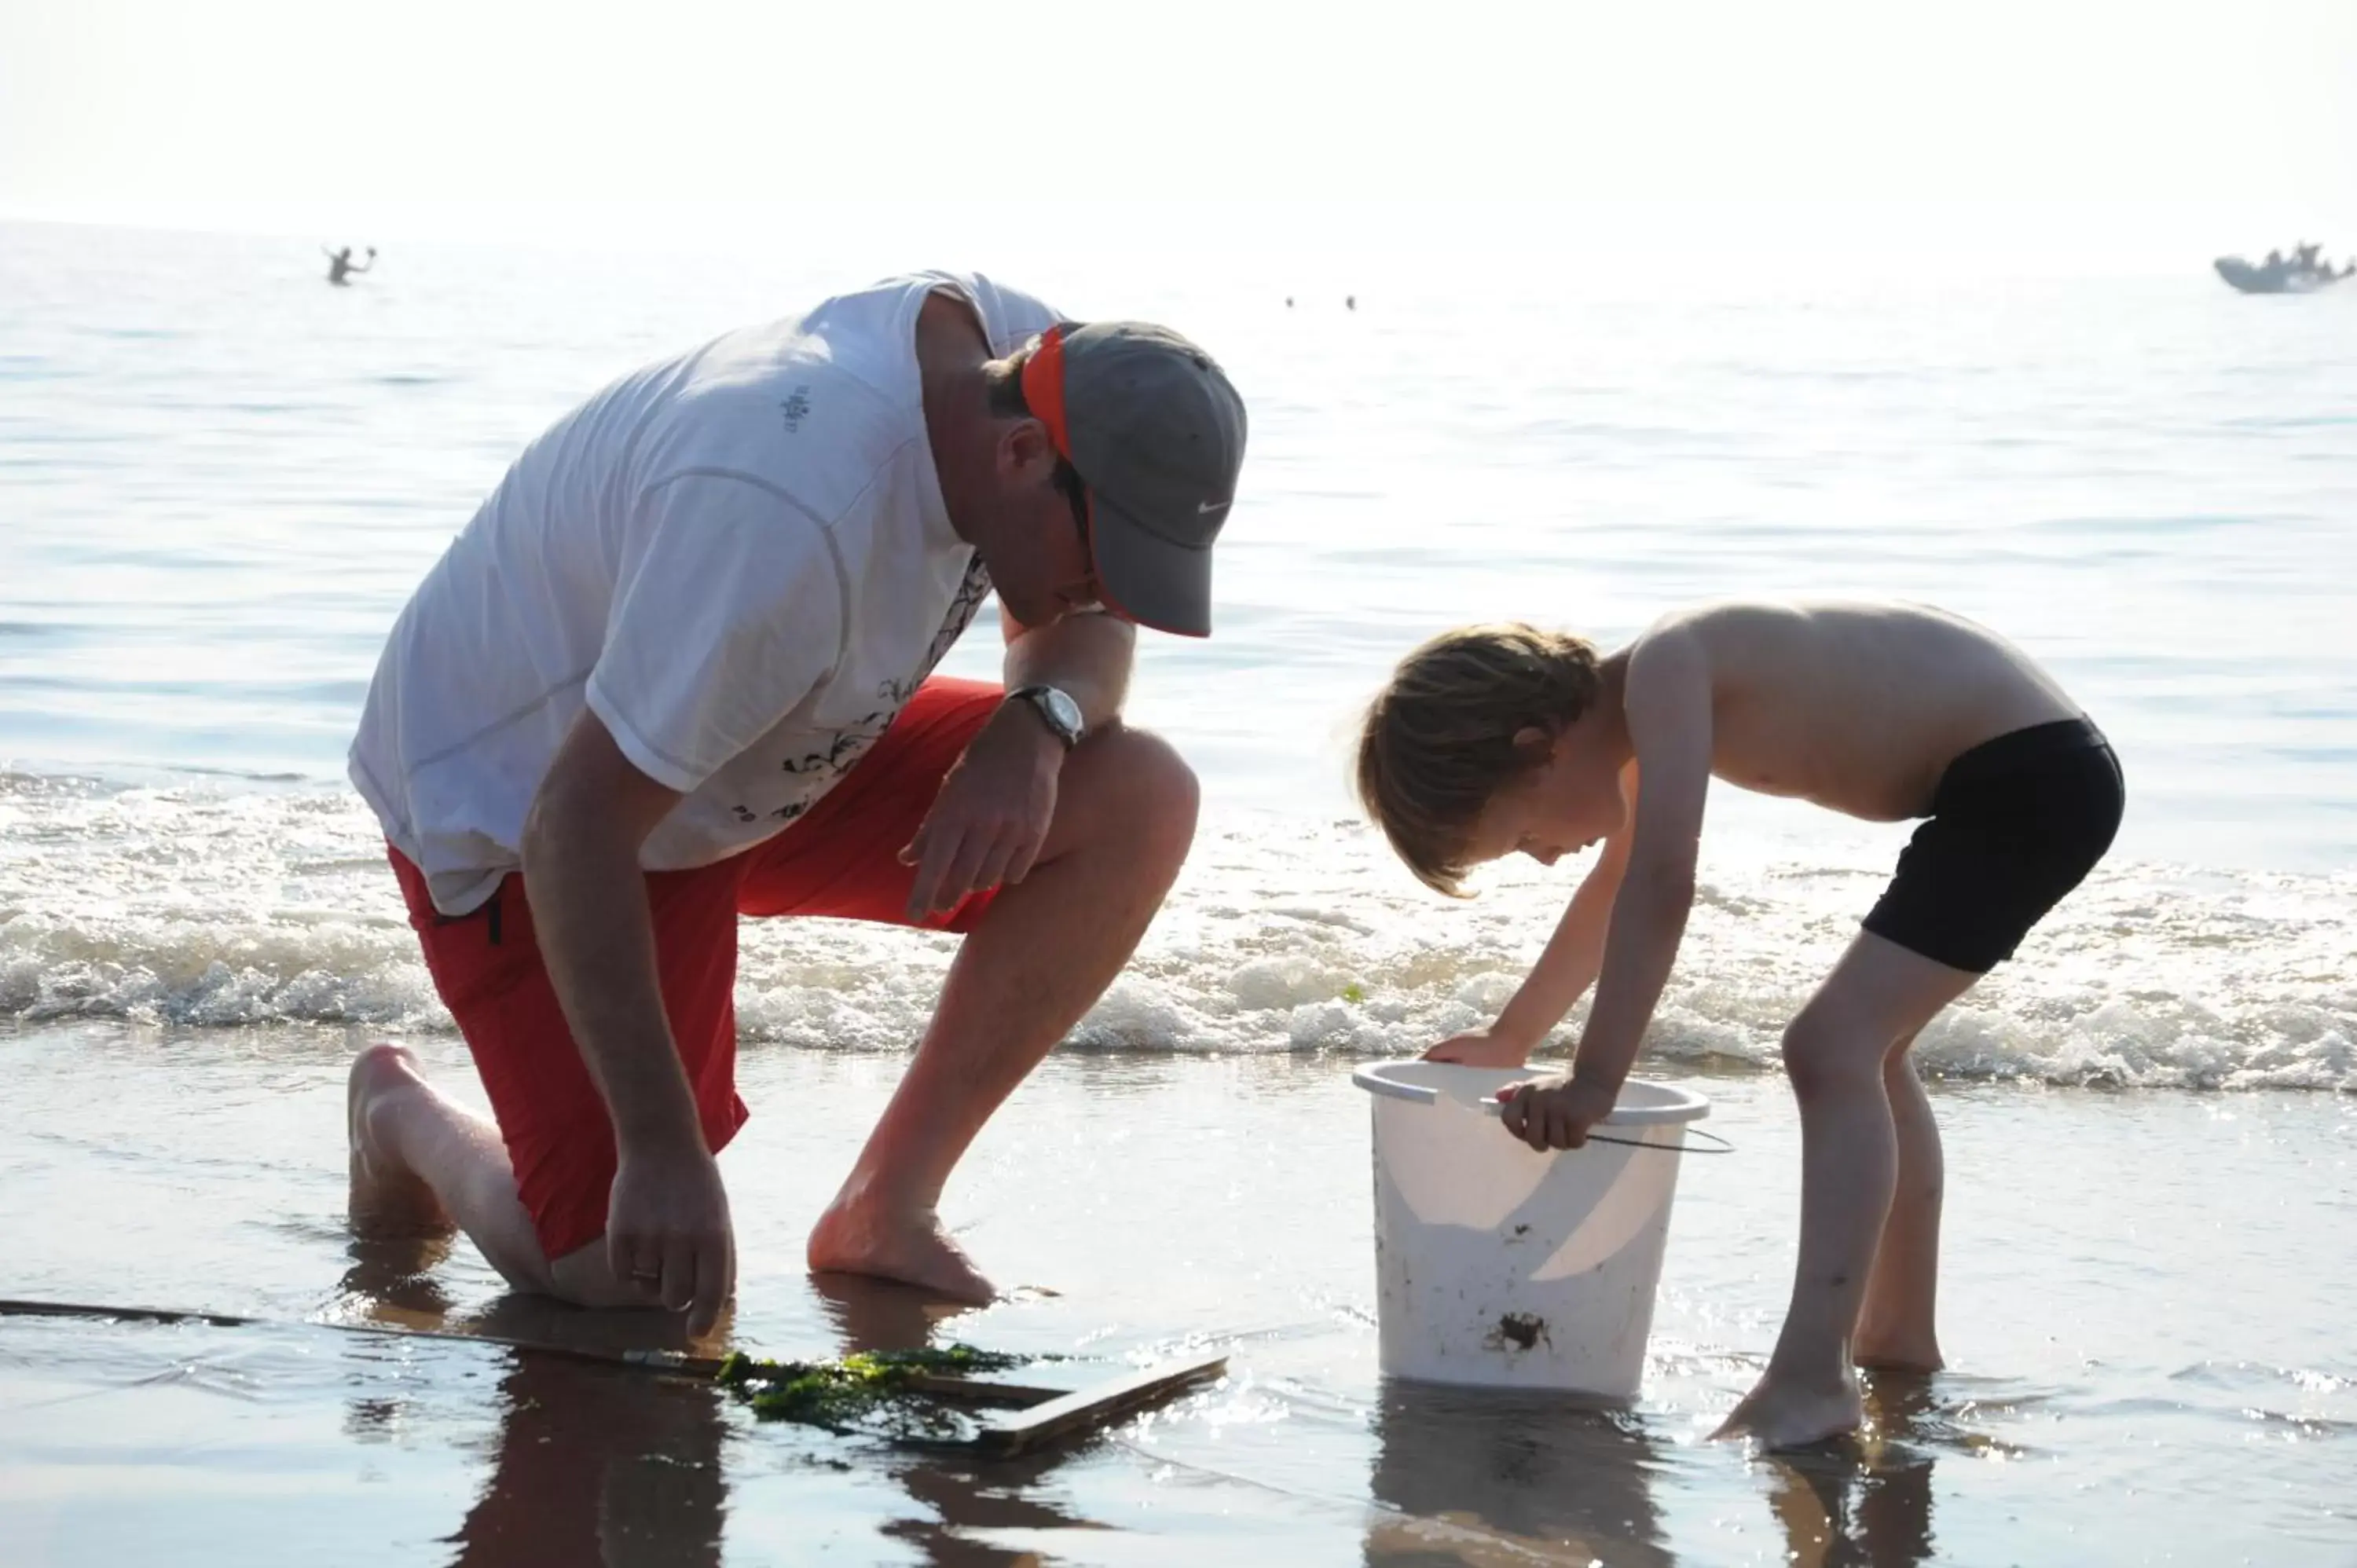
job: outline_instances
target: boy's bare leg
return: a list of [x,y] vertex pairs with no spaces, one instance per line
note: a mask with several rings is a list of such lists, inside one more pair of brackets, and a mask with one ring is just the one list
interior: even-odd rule
[[1064,765],[1055,818],[1039,860],[1024,882],[1002,888],[961,948],[917,1054],[845,1183],[810,1236],[806,1255],[809,1268],[903,1280],[958,1299],[989,1300],[994,1289],[941,1228],[935,1208],[952,1170],[991,1114],[1105,991],[1135,949],[1176,877],[1191,843],[1199,802],[1195,777],[1168,744],[1145,732],[1115,728],[1085,740]]
[[553,1262],[545,1257],[523,1205],[498,1129],[439,1094],[418,1072],[413,1053],[404,1047],[381,1044],[366,1048],[355,1061],[347,1085],[351,1224],[361,1234],[443,1234],[461,1229],[513,1289],[554,1295],[582,1305],[648,1305],[644,1293],[620,1284],[612,1278],[602,1238]]
[[1810,1443],[1857,1428],[1862,1417],[1861,1399],[1850,1360],[1851,1343],[1898,1177],[1898,1137],[1885,1078],[1887,1061],[1896,1042],[1911,1036],[1979,977],[1920,956],[1867,931],[1862,932],[1785,1034],[1785,1058],[1802,1113],[1803,1154],[1802,1232],[1792,1302],[1768,1370],[1714,1435],[1749,1434],[1771,1449]]
[[1944,1164],[1940,1136],[1928,1098],[1911,1063],[1912,1035],[1893,1048],[1883,1077],[1897,1133],[1897,1176],[1891,1207],[1881,1233],[1852,1347],[1853,1363],[1862,1368],[1921,1371],[1937,1370],[1944,1364],[1935,1332],[1935,1305]]

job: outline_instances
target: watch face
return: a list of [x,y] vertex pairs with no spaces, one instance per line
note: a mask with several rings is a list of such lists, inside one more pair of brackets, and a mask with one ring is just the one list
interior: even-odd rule
[[1057,726],[1076,737],[1082,732],[1083,718],[1078,704],[1068,693],[1054,688],[1048,688],[1039,693],[1039,700]]

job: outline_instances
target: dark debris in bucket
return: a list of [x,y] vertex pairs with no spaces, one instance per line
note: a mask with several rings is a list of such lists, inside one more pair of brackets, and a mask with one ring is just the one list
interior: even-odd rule
[[1546,1321],[1536,1315],[1524,1313],[1508,1313],[1501,1316],[1486,1342],[1489,1348],[1501,1351],[1510,1349],[1529,1350],[1544,1341],[1552,1347]]

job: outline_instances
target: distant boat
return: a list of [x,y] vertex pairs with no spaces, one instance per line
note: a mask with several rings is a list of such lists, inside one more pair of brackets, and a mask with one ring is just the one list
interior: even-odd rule
[[2342,280],[2351,274],[2331,272],[2329,262],[2323,268],[2298,265],[2295,262],[2279,259],[2269,264],[2254,264],[2236,255],[2219,258],[2212,263],[2221,277],[2236,290],[2247,294],[2287,294],[2317,292]]

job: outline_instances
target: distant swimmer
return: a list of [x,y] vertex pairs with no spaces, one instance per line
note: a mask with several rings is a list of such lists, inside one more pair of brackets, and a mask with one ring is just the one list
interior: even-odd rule
[[323,245],[322,250],[330,262],[327,281],[332,285],[339,286],[347,285],[350,275],[367,273],[372,265],[376,253],[375,248],[371,246],[366,249],[366,261],[357,264],[353,263],[351,247],[347,246],[336,251],[328,251]]

